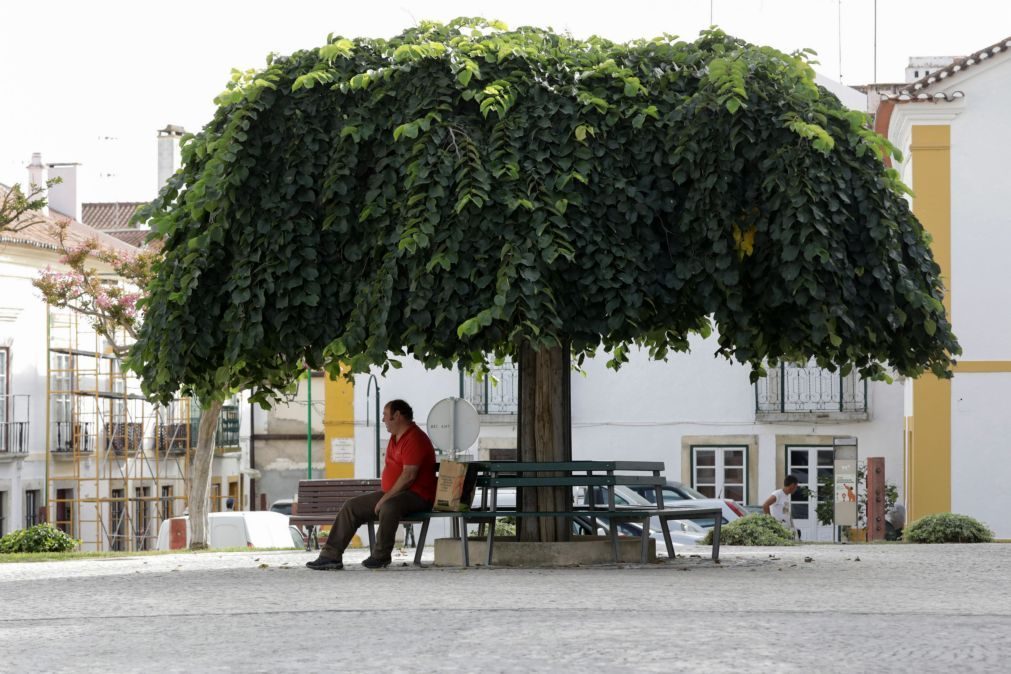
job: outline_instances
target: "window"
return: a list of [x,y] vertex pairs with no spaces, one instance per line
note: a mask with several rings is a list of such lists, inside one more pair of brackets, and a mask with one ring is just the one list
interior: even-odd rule
[[25,490],[25,524],[26,528],[34,526],[39,523],[38,519],[40,504],[40,490]]
[[8,423],[10,410],[9,387],[9,349],[5,347],[0,347],[0,453],[9,451],[9,436]]
[[56,495],[56,517],[55,526],[70,536],[74,538],[73,506],[73,502],[74,494],[73,489],[58,489]]
[[744,503],[748,492],[747,469],[747,446],[692,446],[692,475],[693,487],[707,498],[723,498]]
[[219,483],[212,483],[211,488],[211,494],[209,508],[209,512],[221,511],[221,484]]
[[52,391],[51,399],[53,404],[52,417],[55,427],[55,444],[52,448],[56,451],[67,452],[73,451],[72,404],[71,398],[72,384],[72,358],[69,354],[53,353],[51,357]]
[[777,367],[769,367],[767,376],[755,383],[756,413],[767,417],[771,414],[821,413],[867,414],[867,383],[855,369],[843,377],[839,371],[831,372],[821,368],[813,361],[803,365],[782,363]]
[[486,376],[480,377],[460,371],[460,397],[470,401],[480,414],[503,414],[514,415],[518,413],[518,366],[509,360],[499,366],[492,364]]
[[126,514],[125,501],[125,489],[113,489],[110,493],[110,497],[111,501],[109,505],[110,517],[110,526],[109,531],[110,545],[110,549],[116,551],[121,551],[125,549]]
[[0,492],[0,537],[6,534],[5,521],[5,514],[6,496],[7,496],[6,492]]
[[173,517],[173,486],[161,486],[161,516],[164,520]]
[[150,498],[151,494],[151,487],[136,487],[135,491],[134,510],[135,514],[134,521],[135,528],[134,533],[135,550],[145,550],[149,549]]

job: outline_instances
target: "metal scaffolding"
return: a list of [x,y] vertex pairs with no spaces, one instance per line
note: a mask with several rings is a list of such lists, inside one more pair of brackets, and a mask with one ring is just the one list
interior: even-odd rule
[[121,361],[106,340],[95,333],[87,319],[75,312],[49,308],[46,429],[46,497],[48,520],[82,542],[82,550],[115,550],[130,551],[154,549],[161,520],[185,512],[190,498],[189,467],[196,438],[189,399],[180,399],[167,406],[153,406],[140,393],[139,380],[121,367]]

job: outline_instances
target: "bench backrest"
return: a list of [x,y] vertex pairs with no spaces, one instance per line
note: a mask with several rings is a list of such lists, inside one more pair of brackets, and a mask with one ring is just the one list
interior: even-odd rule
[[297,515],[333,514],[337,512],[346,501],[354,497],[374,492],[380,489],[381,483],[379,479],[318,479],[314,480],[300,480],[298,486]]

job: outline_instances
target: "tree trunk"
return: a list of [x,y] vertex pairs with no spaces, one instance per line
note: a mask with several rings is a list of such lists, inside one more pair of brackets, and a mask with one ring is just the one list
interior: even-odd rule
[[208,549],[208,496],[211,478],[211,469],[215,446],[215,439],[222,402],[214,401],[201,408],[197,445],[191,466],[189,506],[190,538],[190,550]]
[[[570,357],[568,345],[535,351],[528,346],[521,347],[520,355],[518,440],[520,461],[554,462],[572,461],[571,428]],[[570,532],[565,518],[523,518],[520,522],[520,539],[526,541],[552,542],[568,540]],[[528,488],[521,491],[521,501],[524,509],[563,511],[571,508],[571,490],[567,488]]]

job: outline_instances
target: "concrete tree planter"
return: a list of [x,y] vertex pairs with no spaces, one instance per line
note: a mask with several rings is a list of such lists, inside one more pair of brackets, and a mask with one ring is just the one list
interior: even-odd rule
[[[613,563],[611,541],[606,537],[588,537],[576,537],[566,542],[520,542],[512,538],[495,538],[493,554],[493,565],[513,567],[577,566]],[[460,539],[442,538],[435,541],[435,566],[463,566]],[[632,537],[619,537],[619,561],[625,563],[639,563],[641,559],[641,539]],[[468,550],[471,566],[485,566],[487,543],[485,539],[469,539]],[[656,561],[656,541],[651,539],[649,543],[648,561]]]

